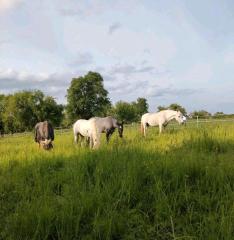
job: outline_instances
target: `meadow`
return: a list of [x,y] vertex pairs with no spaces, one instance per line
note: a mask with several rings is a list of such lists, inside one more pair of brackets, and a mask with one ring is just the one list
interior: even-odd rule
[[64,133],[58,132],[55,137],[54,149],[48,152],[38,149],[38,145],[33,142],[33,134],[14,137],[8,136],[0,139],[0,240],[15,239],[29,240],[36,239],[59,239],[63,240],[78,239],[161,239],[233,239],[234,233],[234,122],[229,123],[208,123],[201,125],[197,128],[193,126],[170,127],[159,137],[157,128],[151,128],[146,138],[141,137],[138,126],[126,127],[124,131],[124,138],[120,139],[116,132],[107,146],[103,135],[101,149],[93,150],[74,144],[71,130]]

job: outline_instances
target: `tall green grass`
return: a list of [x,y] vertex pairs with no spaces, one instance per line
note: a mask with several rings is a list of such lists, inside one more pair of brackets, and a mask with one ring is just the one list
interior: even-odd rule
[[93,152],[87,148],[74,145],[72,133],[56,134],[54,149],[48,152],[39,149],[33,141],[33,136],[15,137],[7,137],[0,140],[0,239],[59,239],[63,240],[70,239],[223,239],[233,239],[234,229],[234,124],[229,123],[220,125],[212,124],[194,128],[183,127],[179,128],[170,127],[160,137],[156,128],[149,129],[147,137],[143,138],[136,127],[126,127],[124,134],[124,139],[119,139],[116,132],[112,137],[111,142],[107,145],[103,136],[101,148]]

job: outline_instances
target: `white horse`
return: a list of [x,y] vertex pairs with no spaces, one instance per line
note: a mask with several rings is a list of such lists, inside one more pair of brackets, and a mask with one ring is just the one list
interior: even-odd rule
[[141,116],[141,130],[145,137],[146,135],[146,128],[149,126],[159,126],[159,133],[161,133],[163,129],[168,123],[170,121],[174,119],[179,123],[179,124],[184,123],[183,116],[183,115],[180,111],[166,110],[162,110],[162,111],[155,113],[147,113]]
[[75,143],[78,143],[79,136],[83,139],[85,138],[89,140],[89,144],[90,148],[98,148],[100,144],[100,135],[97,130],[96,124],[96,120],[94,118],[89,120],[81,119],[76,121],[73,126],[74,139]]

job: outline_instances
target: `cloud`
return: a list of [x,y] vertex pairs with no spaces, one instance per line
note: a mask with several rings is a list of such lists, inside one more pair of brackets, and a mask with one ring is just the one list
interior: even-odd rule
[[45,73],[41,73],[35,74],[24,71],[16,71],[12,69],[6,69],[4,70],[0,69],[0,79],[1,89],[2,93],[11,93],[15,91],[26,90],[39,89],[46,93],[46,94],[51,95],[57,98],[60,102],[64,102],[67,89],[72,78],[73,77],[78,75],[74,73],[51,73],[49,74]]
[[10,40],[6,40],[2,39],[1,41],[0,39],[0,47],[2,47],[10,43]]
[[68,65],[78,67],[82,65],[82,66],[84,65],[88,65],[92,63],[93,61],[93,57],[90,53],[86,52],[82,53],[77,54],[76,59],[75,59]]
[[122,25],[121,24],[116,22],[117,23],[113,23],[113,24],[109,26],[108,30],[108,34],[112,35],[114,32],[121,28]]
[[82,15],[83,13],[81,10],[77,9],[59,9],[60,14],[63,16],[68,17],[66,16],[71,16]]
[[117,65],[113,66],[110,72],[110,74],[119,74],[128,75],[138,73],[150,73],[154,70],[156,69],[152,66],[143,66],[137,67],[133,65],[127,64],[124,65]]
[[177,96],[175,97],[182,96],[186,96],[198,93],[203,92],[203,89],[184,88],[176,88],[172,86],[167,87],[163,87],[155,86],[153,87],[149,87],[146,92],[146,95],[150,97],[156,97],[173,96]]
[[24,1],[20,0],[0,0],[0,12],[4,12],[5,11],[13,8],[19,5]]

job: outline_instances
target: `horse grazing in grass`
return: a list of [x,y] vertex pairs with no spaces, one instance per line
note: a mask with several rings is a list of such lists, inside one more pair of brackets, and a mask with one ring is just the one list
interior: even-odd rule
[[155,113],[147,113],[141,116],[141,130],[145,137],[146,135],[146,128],[149,126],[159,126],[159,133],[161,133],[164,127],[166,127],[169,122],[174,119],[180,124],[184,123],[183,116],[183,115],[180,111],[168,110],[162,110],[162,111]]
[[96,125],[99,133],[106,133],[106,141],[109,142],[111,136],[114,132],[116,128],[118,129],[119,137],[122,138],[123,136],[123,122],[119,122],[114,118],[110,116],[106,117],[102,117],[104,118],[98,117],[97,117],[92,118],[96,120]]
[[98,148],[100,144],[100,135],[97,130],[96,124],[96,120],[94,118],[89,120],[81,119],[76,121],[73,126],[74,140],[77,144],[80,136],[82,139],[86,138],[86,140],[89,140],[89,144],[90,148]]

